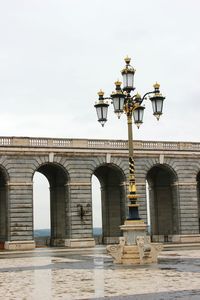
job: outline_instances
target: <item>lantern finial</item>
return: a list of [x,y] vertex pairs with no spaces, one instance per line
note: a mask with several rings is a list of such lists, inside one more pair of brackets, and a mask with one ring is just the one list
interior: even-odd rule
[[129,58],[128,56],[129,55],[127,55],[124,60],[125,60],[126,64],[129,65],[131,60],[130,56]]
[[102,89],[100,89],[100,92],[99,90],[98,95],[103,97],[104,95],[104,93]]
[[157,81],[153,86],[155,90],[159,90],[160,86],[160,85]]
[[121,83],[118,79],[115,83],[116,87],[120,86],[118,87],[120,87],[122,83],[122,81]]

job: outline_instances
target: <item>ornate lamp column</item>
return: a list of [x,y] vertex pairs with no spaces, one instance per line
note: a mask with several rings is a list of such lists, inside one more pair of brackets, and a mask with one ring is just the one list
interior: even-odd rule
[[[131,96],[131,93],[135,90],[134,83],[134,79],[135,69],[130,64],[131,59],[127,56],[125,59],[126,66],[121,72],[123,79],[123,88],[121,88],[121,81],[115,81],[115,92],[112,93],[110,97],[104,97],[104,93],[101,89],[99,93],[99,99],[95,106],[97,112],[98,120],[103,127],[107,119],[108,105],[108,100],[111,100],[116,114],[120,118],[121,114],[125,113],[127,117],[128,133],[129,166],[129,192],[128,196],[129,200],[128,208],[129,214],[125,222],[121,227],[124,237],[123,241],[124,245],[123,247],[130,246],[136,247],[137,237],[144,237],[144,241],[147,241],[146,236],[146,226],[139,216],[139,205],[137,201],[138,195],[137,195],[135,178],[134,155],[132,125],[132,119],[138,128],[143,122],[143,116],[145,107],[142,104],[144,100],[147,100],[147,96],[152,95],[148,98],[151,100],[153,109],[153,114],[158,120],[162,113],[164,98],[160,92],[160,86],[158,83],[154,84],[154,90],[146,93],[142,97],[137,93]],[[140,262],[144,260],[141,258]],[[124,248],[122,252],[124,253]],[[112,253],[110,254],[114,257]]]

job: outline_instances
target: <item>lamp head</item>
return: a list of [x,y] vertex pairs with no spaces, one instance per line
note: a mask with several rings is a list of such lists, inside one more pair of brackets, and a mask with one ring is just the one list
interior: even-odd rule
[[158,121],[159,119],[162,114],[163,106],[163,102],[165,98],[161,93],[160,90],[160,84],[158,84],[157,82],[153,85],[154,89],[154,93],[153,96],[150,97],[151,103],[152,101],[153,114],[157,119]]
[[99,98],[97,102],[96,102],[94,106],[96,109],[98,120],[102,126],[102,128],[107,120],[108,107],[109,105],[105,100],[103,96],[104,96],[104,93],[101,89],[98,93]]
[[132,92],[130,91],[134,90],[134,78],[135,70],[130,64],[131,58],[128,57],[128,55],[125,59],[126,65],[125,67],[121,72],[123,79],[123,90],[128,92]]
[[117,116],[119,119],[122,113],[123,113],[124,105],[125,96],[121,88],[121,84],[122,84],[118,79],[115,83],[116,88],[115,92],[114,92],[111,94],[112,102],[114,108],[114,112]]

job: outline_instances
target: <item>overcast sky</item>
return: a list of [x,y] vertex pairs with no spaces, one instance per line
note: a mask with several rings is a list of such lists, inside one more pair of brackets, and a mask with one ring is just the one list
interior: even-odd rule
[[124,65],[124,57],[128,54],[132,59],[132,65],[136,68],[135,81],[137,91],[142,94],[150,90],[155,81],[161,82],[161,90],[166,97],[164,105],[164,113],[158,123],[152,113],[151,103],[146,103],[144,123],[139,130],[135,127],[134,135],[135,139],[150,140],[199,141],[200,112],[200,37],[199,33],[200,23],[200,0],[194,0],[122,0],[8,0],[0,0],[0,120],[0,136],[33,136],[77,138],[108,138],[127,139],[126,119],[124,115],[119,121],[110,106],[108,121],[103,129],[97,121],[94,105],[98,91],[101,87],[108,96],[114,88],[113,82],[121,78],[120,72]]

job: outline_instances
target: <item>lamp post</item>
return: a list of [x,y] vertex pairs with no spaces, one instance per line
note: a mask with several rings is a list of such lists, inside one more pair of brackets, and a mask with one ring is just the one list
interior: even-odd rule
[[128,206],[129,210],[129,215],[127,220],[140,220],[137,199],[138,197],[136,190],[135,176],[134,159],[133,139],[132,128],[132,119],[138,128],[143,122],[143,116],[145,107],[142,105],[144,100],[148,99],[152,102],[153,114],[158,120],[162,114],[163,104],[164,98],[160,92],[160,85],[157,83],[153,84],[154,90],[146,93],[141,97],[141,95],[137,93],[132,95],[135,89],[134,84],[134,80],[135,70],[130,64],[131,59],[126,56],[125,61],[126,64],[124,68],[121,72],[123,79],[123,88],[121,88],[121,82],[116,80],[115,85],[115,90],[110,97],[104,97],[104,92],[101,90],[98,92],[99,98],[95,106],[97,113],[98,120],[103,127],[107,119],[107,114],[109,105],[108,103],[109,99],[113,105],[115,114],[120,118],[121,114],[125,113],[127,117],[128,133],[129,164],[129,195],[128,193],[129,202]]

